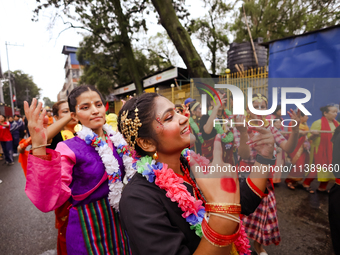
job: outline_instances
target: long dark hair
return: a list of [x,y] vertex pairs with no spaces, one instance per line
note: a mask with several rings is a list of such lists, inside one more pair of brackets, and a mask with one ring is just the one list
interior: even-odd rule
[[[119,113],[118,120],[118,129],[123,135],[121,128],[121,118],[124,111],[128,111],[127,118],[134,121],[135,117],[135,109],[138,108],[138,116],[142,125],[138,130],[138,137],[147,138],[151,138],[157,143],[155,139],[155,133],[153,127],[152,129],[152,124],[155,119],[156,115],[155,108],[155,98],[162,96],[156,93],[145,93],[141,95],[133,98],[127,101],[121,109]],[[138,155],[143,156],[147,154],[135,143],[135,149]],[[131,138],[134,140],[134,137]]]
[[57,102],[52,106],[52,110],[53,116],[55,116],[59,117],[59,108],[61,104],[66,103],[68,102],[65,100],[61,100]]
[[100,97],[103,104],[105,104],[105,101],[102,95],[95,87],[88,85],[80,85],[82,86],[78,86],[72,90],[68,97],[68,101],[70,112],[76,112],[77,99],[81,94],[85,92],[92,91],[97,92]]

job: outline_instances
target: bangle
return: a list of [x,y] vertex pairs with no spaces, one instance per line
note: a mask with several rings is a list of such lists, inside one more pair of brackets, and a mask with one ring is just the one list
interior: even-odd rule
[[46,147],[52,144],[44,144],[46,145],[42,145],[34,147],[31,149],[32,151],[39,148]]
[[264,158],[264,157],[259,154],[257,154],[256,157],[256,161],[261,164],[268,165],[275,165],[276,163],[276,158],[274,157],[271,159]]
[[213,213],[209,212],[208,211],[207,216],[213,215],[216,216],[230,220],[231,220],[237,223],[240,223],[240,218],[234,215],[229,214],[225,214]]
[[235,214],[240,214],[241,212],[241,206],[240,204],[232,203],[206,203],[205,208],[206,212],[222,213]]
[[231,235],[222,235],[214,231],[208,224],[206,219],[207,215],[206,214],[202,222],[202,231],[203,235],[206,239],[209,242],[213,245],[219,247],[224,247],[229,245],[235,242],[237,239],[240,233],[241,224],[240,223],[236,233]]

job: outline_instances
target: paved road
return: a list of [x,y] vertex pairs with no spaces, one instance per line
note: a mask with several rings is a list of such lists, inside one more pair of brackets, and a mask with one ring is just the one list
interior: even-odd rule
[[[20,254],[29,255],[49,255],[54,253],[46,252],[56,249],[56,239],[57,233],[54,227],[54,212],[45,214],[36,209],[24,193],[25,179],[21,166],[17,163],[12,166],[6,166],[2,165],[3,161],[0,161],[0,178],[3,182],[0,185],[0,255],[16,255]],[[277,246],[273,245],[265,248],[270,255],[333,255],[330,237],[327,212],[328,210],[328,198],[326,194],[317,194],[311,195],[301,189],[291,191],[282,183],[276,189],[277,204],[280,230],[281,230],[282,242]],[[312,185],[315,189],[316,182]]]
[[46,213],[40,212],[31,202],[27,197],[24,191],[25,185],[25,178],[20,164],[16,162],[13,166],[7,166],[3,165],[4,161],[0,161],[0,179],[2,182],[0,185],[0,255],[17,255],[21,254],[26,255],[39,255],[46,251],[56,249],[56,244],[57,232],[54,226],[54,212]]

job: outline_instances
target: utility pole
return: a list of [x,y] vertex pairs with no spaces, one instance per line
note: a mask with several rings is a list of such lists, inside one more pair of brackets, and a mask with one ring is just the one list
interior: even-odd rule
[[11,107],[12,111],[12,115],[14,115],[13,97],[12,88],[11,81],[10,72],[9,61],[8,52],[7,45],[8,45],[7,41],[5,42],[6,48],[7,57],[8,69],[8,79],[9,83],[10,95]]
[[[13,100],[13,96],[11,80],[11,73],[9,65],[8,48],[7,46],[9,45],[14,46],[24,46],[22,45],[11,44],[6,41],[5,43],[6,47],[7,60],[8,66],[8,76],[10,92],[11,107],[12,111],[12,115],[14,116],[14,111]],[[16,98],[16,94],[15,92],[15,96]]]

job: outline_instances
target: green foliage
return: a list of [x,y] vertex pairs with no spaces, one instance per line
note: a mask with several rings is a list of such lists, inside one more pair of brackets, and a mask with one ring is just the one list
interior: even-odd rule
[[[40,98],[40,90],[41,90],[33,81],[33,77],[27,74],[26,74],[19,70],[15,70],[17,71],[11,72],[11,82],[13,87],[13,91],[16,90],[16,100],[15,107],[16,105],[19,109],[20,108],[21,114],[24,114],[23,103],[25,101],[30,101],[34,98]],[[11,105],[11,100],[10,96],[9,83],[7,80],[4,84],[3,88],[4,98],[6,104]],[[7,72],[3,75],[8,78],[8,72]],[[28,99],[27,96],[26,89],[28,89]]]
[[[226,4],[224,0],[204,0],[205,7],[208,7],[208,13],[201,18],[193,20],[188,28],[188,32],[193,35],[205,46],[209,49],[209,53],[207,54],[206,59],[210,62],[211,66],[211,72],[216,75],[217,69],[221,70],[224,60],[229,42],[227,34],[227,28],[225,25],[225,18],[228,13],[233,10],[234,6],[230,4]],[[234,4],[237,2],[236,0]]]
[[[80,81],[81,84],[89,84],[94,85],[105,95],[109,94],[115,86],[125,84],[132,81],[129,70],[129,63],[124,53],[122,46],[118,44],[114,44],[109,47],[105,47],[95,36],[87,36],[81,43],[77,53],[78,60],[84,65],[83,74]],[[140,78],[151,74],[156,71],[162,70],[172,65],[171,62],[165,61],[153,51],[149,54],[147,56],[142,53],[142,49],[138,50],[137,49],[133,51]],[[149,45],[150,50],[155,45]]]
[[[253,39],[260,37],[263,37],[265,41],[274,40],[288,36],[295,35],[333,25],[340,23],[340,2],[337,0],[286,0],[248,0],[243,2],[248,22]],[[236,37],[234,42],[250,41],[246,25],[242,7],[241,7],[233,25],[231,26],[231,30],[234,31]]]
[[49,107],[52,109],[53,106],[56,102],[50,100],[50,98],[46,97],[43,98],[44,103],[44,107],[48,106]]

